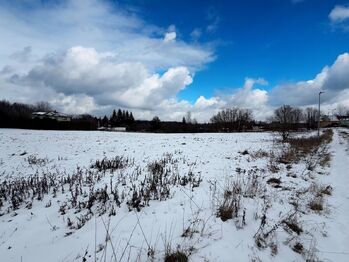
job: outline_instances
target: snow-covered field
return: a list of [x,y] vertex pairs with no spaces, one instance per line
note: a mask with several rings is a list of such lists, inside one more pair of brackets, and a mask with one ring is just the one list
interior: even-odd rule
[[[285,163],[276,161],[277,157],[284,149],[271,133],[205,134],[155,134],[61,131],[44,131],[0,129],[0,261],[162,261],[174,253],[183,253],[192,261],[306,261],[349,261],[349,174],[349,130],[335,130],[332,143],[297,161]],[[232,217],[224,218],[222,208],[230,205],[234,211]],[[327,153],[331,153],[331,161],[321,161]],[[320,202],[321,208],[310,208],[314,201]],[[105,162],[95,162],[106,158]]]

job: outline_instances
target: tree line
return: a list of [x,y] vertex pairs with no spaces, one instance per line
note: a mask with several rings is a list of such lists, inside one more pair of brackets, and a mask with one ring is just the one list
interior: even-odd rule
[[34,112],[57,112],[46,102],[40,102],[33,105],[21,103],[12,103],[3,99],[0,103],[0,128],[17,128],[36,129],[59,130],[96,130],[100,127],[112,127],[123,126],[127,127],[132,125],[135,120],[132,112],[119,109],[117,111],[114,109],[110,117],[105,116],[102,118],[93,116],[89,114],[73,115],[69,121],[56,121],[58,120],[43,117],[42,119],[34,118],[33,115]]
[[40,102],[34,105],[32,105],[21,103],[11,103],[7,101],[3,100],[0,103],[0,128],[18,128],[33,129],[56,130],[97,130],[97,118],[94,117],[88,114],[80,115],[76,117],[71,118],[71,121],[58,121],[54,119],[46,118],[41,119],[33,118],[33,112],[55,112],[53,108],[49,104],[45,102]]
[[[152,120],[136,120],[130,111],[121,109],[113,110],[110,116],[98,117],[86,114],[72,117],[71,121],[61,122],[50,119],[33,119],[32,113],[37,111],[44,112],[55,111],[48,103],[42,102],[32,105],[20,103],[11,103],[4,100],[0,102],[0,127],[15,128],[50,129],[83,130],[96,130],[100,127],[126,127],[127,131],[144,132],[166,132],[171,133],[175,132],[179,133],[192,132],[235,132],[250,131],[256,128],[263,130],[279,131],[283,132],[285,136],[291,131],[297,130],[301,128],[312,129],[316,128],[319,115],[318,109],[312,108],[300,109],[302,108],[284,105],[274,110],[273,116],[265,122],[255,121],[251,110],[242,108],[234,107],[222,109],[212,116],[208,123],[199,123],[192,116],[190,112],[183,116],[182,121],[161,121],[158,116],[154,116]],[[349,116],[349,111],[341,110]]]

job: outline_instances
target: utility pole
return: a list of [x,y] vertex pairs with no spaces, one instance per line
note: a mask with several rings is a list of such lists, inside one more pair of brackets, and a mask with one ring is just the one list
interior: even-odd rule
[[320,97],[323,92],[324,94],[324,91],[320,91],[319,93],[318,106],[318,139],[320,136],[320,113],[321,115],[320,110]]

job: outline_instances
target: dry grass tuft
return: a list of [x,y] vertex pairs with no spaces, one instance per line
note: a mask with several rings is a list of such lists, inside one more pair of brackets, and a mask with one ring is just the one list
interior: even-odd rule
[[324,201],[322,196],[317,196],[310,200],[310,201],[308,205],[311,210],[320,212],[320,211],[324,210]]
[[185,262],[189,261],[188,256],[184,253],[180,251],[177,250],[176,252],[172,253],[166,255],[164,261],[167,262]]
[[220,217],[222,221],[226,221],[230,219],[235,218],[238,216],[239,211],[241,207],[241,186],[239,183],[235,182],[232,185],[231,189],[226,189],[224,193],[223,200],[220,204],[218,208],[217,217]]
[[293,251],[297,253],[302,254],[304,250],[304,246],[299,242],[297,242],[292,248]]
[[267,184],[268,184],[274,187],[275,188],[280,188],[281,186],[280,187],[281,182],[280,178],[271,178],[267,180]]
[[286,219],[281,222],[284,224],[284,229],[287,231],[292,230],[290,231],[297,233],[295,234],[300,235],[303,231],[302,227],[299,224],[297,220],[298,219],[293,218],[289,219]]
[[270,156],[270,153],[266,151],[264,151],[260,149],[260,150],[253,152],[250,153],[251,158],[254,159],[265,158]]

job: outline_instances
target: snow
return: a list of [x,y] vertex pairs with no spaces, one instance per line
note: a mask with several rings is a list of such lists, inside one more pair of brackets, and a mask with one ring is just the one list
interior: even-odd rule
[[331,151],[333,155],[331,170],[331,176],[325,177],[322,182],[330,183],[334,189],[333,193],[333,197],[329,198],[328,204],[331,208],[331,212],[326,223],[327,239],[322,239],[320,238],[318,242],[318,248],[323,259],[329,261],[347,261],[349,257],[349,226],[348,222],[349,212],[349,190],[348,192],[349,178],[348,172],[349,164],[348,150],[349,148],[349,138],[336,135],[331,146]]
[[[0,209],[0,247],[1,261],[68,261],[96,261],[148,261],[149,246],[154,249],[154,261],[163,261],[166,251],[166,243],[170,243],[172,250],[180,249],[188,253],[190,261],[304,261],[311,255],[322,261],[349,261],[349,227],[347,221],[349,214],[349,179],[347,175],[349,138],[337,130],[329,149],[332,154],[331,167],[319,166],[312,172],[305,170],[306,160],[293,164],[291,169],[281,164],[278,173],[272,173],[268,168],[268,157],[252,157],[252,153],[257,151],[276,152],[280,150],[271,133],[195,134],[159,134],[65,131],[43,131],[8,129],[0,129],[0,182],[33,176],[36,172],[45,173],[73,174],[78,167],[89,169],[93,161],[120,156],[132,160],[133,164],[112,174],[108,173],[95,187],[101,188],[113,181],[126,176],[127,186],[118,185],[120,190],[124,190],[127,198],[132,183],[139,185],[149,163],[170,156],[172,160],[165,166],[172,172],[184,176],[190,172],[203,179],[198,188],[176,185],[171,188],[171,197],[165,201],[152,200],[138,212],[128,208],[125,200],[116,211],[116,216],[94,215],[79,229],[70,229],[67,225],[68,217],[75,221],[84,211],[74,213],[74,208],[68,209],[64,216],[59,213],[59,206],[70,197],[70,192],[60,193],[54,198],[51,193],[44,196],[43,201],[34,200],[32,208],[28,210],[23,203],[19,209],[7,211],[6,205]],[[238,181],[247,186],[249,176],[257,175],[262,186],[255,197],[243,197],[239,217],[223,222],[217,215],[217,204],[228,184]],[[333,189],[332,195],[325,197],[325,211],[317,213],[306,208],[310,195],[306,190],[314,182],[324,185],[330,185]],[[304,232],[299,235],[287,232],[280,223],[294,211],[293,201],[298,201],[300,211],[296,214]],[[268,248],[257,248],[255,237],[261,226],[262,214],[266,214],[267,220],[262,232],[272,231]],[[302,243],[307,252],[300,254],[293,251],[292,246],[298,241]],[[274,188],[265,182],[271,178],[280,178],[282,187]],[[29,156],[44,160],[42,164],[29,164]],[[186,237],[181,236],[190,225],[193,233]],[[137,169],[141,171],[140,179],[132,180]],[[106,228],[110,229],[110,241],[106,241]],[[276,255],[271,252],[274,241],[277,247]],[[245,209],[245,224],[241,218]],[[51,200],[52,206],[44,207]],[[270,230],[276,225],[276,230]]]

